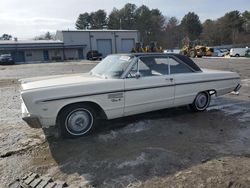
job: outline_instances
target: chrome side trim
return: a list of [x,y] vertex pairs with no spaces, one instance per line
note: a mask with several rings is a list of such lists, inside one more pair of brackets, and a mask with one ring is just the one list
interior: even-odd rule
[[82,95],[69,96],[54,98],[45,99],[34,101],[37,103],[42,103],[55,101],[60,100],[62,100],[76,98],[84,97],[96,95],[110,94],[112,93],[127,92],[139,90],[143,90],[159,88],[164,87],[171,87],[181,85],[185,85],[201,83],[212,82],[218,81],[231,80],[239,79],[239,77],[231,77],[233,78],[216,79],[201,81],[186,82],[171,84],[158,85],[147,87],[129,88],[125,90],[113,90],[104,92],[90,93]]

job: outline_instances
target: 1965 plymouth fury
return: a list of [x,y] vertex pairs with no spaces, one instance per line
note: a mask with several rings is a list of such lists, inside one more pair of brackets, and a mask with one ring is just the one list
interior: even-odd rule
[[100,119],[110,119],[167,108],[185,105],[189,105],[195,111],[204,111],[209,105],[211,95],[220,96],[240,89],[240,78],[237,73],[231,72],[200,69],[192,60],[185,56],[174,54],[163,54],[153,53],[151,54],[118,54],[108,56],[104,59],[94,68],[88,73],[83,74],[54,76],[25,79],[21,80],[22,118],[32,127],[41,127],[58,126],[64,136],[76,137],[90,133],[95,127]]

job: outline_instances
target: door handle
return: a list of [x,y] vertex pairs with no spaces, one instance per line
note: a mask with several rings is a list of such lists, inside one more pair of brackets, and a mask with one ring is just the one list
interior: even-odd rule
[[164,80],[167,80],[173,82],[174,79],[172,78],[167,78]]

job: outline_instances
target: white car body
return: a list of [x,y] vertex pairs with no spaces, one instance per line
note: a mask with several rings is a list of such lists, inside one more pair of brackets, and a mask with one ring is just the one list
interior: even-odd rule
[[[125,77],[116,79],[112,78],[96,77],[88,73],[82,74],[54,76],[26,79],[21,80],[22,112],[23,118],[33,127],[48,127],[56,125],[58,115],[61,109],[68,105],[78,103],[84,103],[93,104],[99,106],[103,111],[106,119],[111,119],[167,108],[191,104],[199,92],[204,91],[214,92],[218,96],[226,94],[234,90],[239,88],[240,78],[237,73],[231,72],[202,69],[201,71],[186,73],[171,74],[155,76],[148,76],[136,78],[129,78]],[[158,56],[170,56],[167,54],[158,54]],[[176,57],[173,53],[171,56]],[[182,57],[179,54],[177,57]]]
[[246,52],[248,48],[231,48],[230,51],[230,56],[233,57],[244,57]]

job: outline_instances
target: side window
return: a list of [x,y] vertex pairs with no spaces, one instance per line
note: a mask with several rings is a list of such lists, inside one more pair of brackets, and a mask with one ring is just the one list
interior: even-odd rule
[[186,73],[191,73],[193,72],[189,67],[182,63],[180,63],[174,59],[170,57],[162,57],[158,56],[154,57],[152,56],[148,56],[146,57],[142,57],[138,60],[137,64],[134,65],[127,77],[130,78],[134,78],[137,72],[138,72],[137,70],[139,67],[139,71],[141,77],[158,76],[171,74]]
[[[153,76],[151,75],[151,71],[150,69],[144,62],[139,59],[137,63],[135,64],[134,65],[131,70],[127,76],[127,78],[135,78],[137,73],[138,71],[141,77],[144,76],[142,77],[149,76]],[[138,70],[139,67],[139,72]]]
[[159,57],[155,58],[156,65],[153,70],[154,71],[158,73],[160,75],[168,75],[169,73],[169,71],[168,58],[164,57]]
[[168,58],[160,57],[155,57],[149,56],[147,57],[142,57],[139,62],[139,71],[142,77],[143,76],[154,76],[167,75],[169,73],[168,64]]
[[149,67],[147,62],[143,61],[141,59],[138,61],[139,65],[139,71],[140,75],[144,77],[147,76],[153,76],[151,70],[151,68]]
[[180,63],[174,59],[170,57],[169,59],[170,73],[171,74],[186,73],[191,73],[193,72],[190,68],[185,65],[181,63]]

